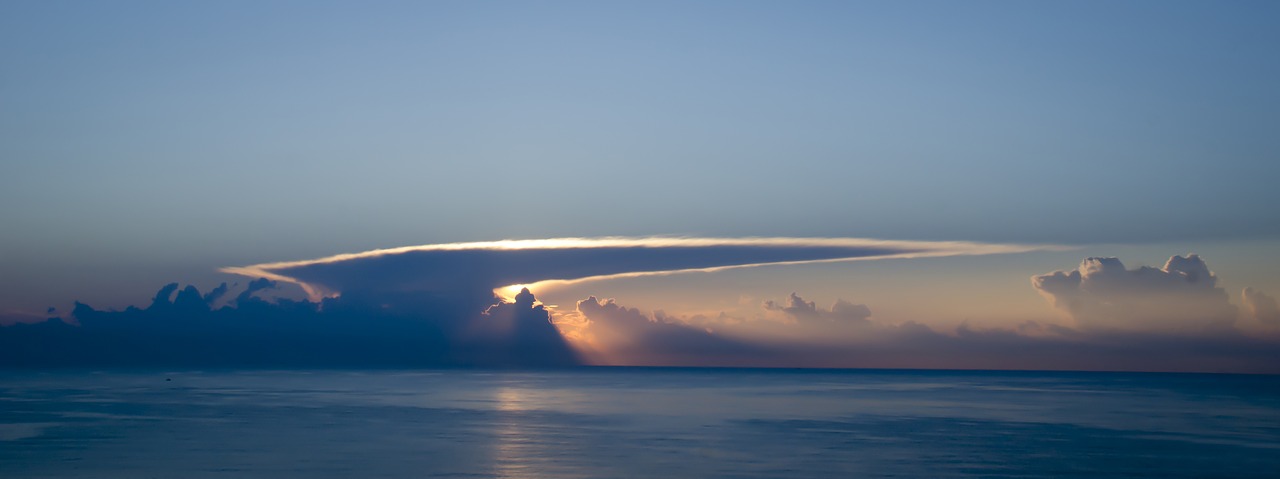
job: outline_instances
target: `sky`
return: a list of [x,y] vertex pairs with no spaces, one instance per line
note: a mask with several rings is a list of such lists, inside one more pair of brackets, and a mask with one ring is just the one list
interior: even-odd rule
[[[150,322],[203,309],[234,324],[279,317],[286,306],[359,322],[364,307],[395,310],[396,321],[449,316],[428,333],[439,347],[495,353],[507,343],[458,342],[500,315],[551,322],[565,344],[536,327],[537,344],[590,363],[1023,368],[1273,371],[1279,347],[1280,205],[1280,55],[1275,2],[608,2],[6,2],[0,8],[0,324],[29,324],[52,318],[106,352],[112,324],[137,324],[129,335],[159,334]],[[203,296],[225,282],[229,289],[200,307],[166,309],[189,283]],[[1027,357],[1025,343],[1063,348],[1060,356]],[[257,276],[277,282],[235,301]],[[515,285],[529,285],[536,304],[517,302]],[[1100,360],[1092,364],[1062,359],[1087,350]],[[175,281],[173,296],[157,302],[157,290]],[[337,328],[389,332],[372,323]],[[485,243],[561,238],[559,243]],[[370,351],[389,335],[370,334]],[[9,342],[27,340],[8,326]]]

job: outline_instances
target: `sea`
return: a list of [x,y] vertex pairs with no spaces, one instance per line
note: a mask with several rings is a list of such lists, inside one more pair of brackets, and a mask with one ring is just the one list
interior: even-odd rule
[[1280,477],[1280,376],[1200,374],[858,370],[715,369],[588,367],[545,371],[462,370],[222,371],[0,371],[0,478],[799,478]]

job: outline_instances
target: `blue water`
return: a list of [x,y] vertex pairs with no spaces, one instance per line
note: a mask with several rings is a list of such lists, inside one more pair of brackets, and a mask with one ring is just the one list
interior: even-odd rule
[[576,478],[649,477],[1280,477],[1280,376],[906,371],[827,371],[586,368],[543,372],[456,371],[0,372],[0,477],[187,478],[215,477],[550,477]]

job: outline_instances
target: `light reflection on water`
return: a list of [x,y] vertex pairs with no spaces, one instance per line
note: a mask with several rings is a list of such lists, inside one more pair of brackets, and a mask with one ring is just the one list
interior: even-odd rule
[[402,371],[0,373],[0,477],[568,477],[1060,477],[1065,476],[1266,477],[1280,466],[1280,377],[1257,376],[871,371],[679,370],[597,368],[546,372]]
[[[494,468],[497,476],[518,479],[537,477],[541,458],[547,457],[551,451],[540,450],[543,439],[525,423],[521,421],[499,419],[495,424],[494,459]],[[529,406],[522,397],[520,389],[501,386],[495,390],[494,396],[497,403],[497,410],[509,413],[517,413],[527,410]]]

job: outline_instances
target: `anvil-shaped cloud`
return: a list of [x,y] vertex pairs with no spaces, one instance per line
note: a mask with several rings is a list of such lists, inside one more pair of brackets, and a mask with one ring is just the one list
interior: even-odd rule
[[1011,253],[1058,248],[1051,246],[950,242],[898,241],[851,238],[702,238],[680,237],[607,237],[603,238],[567,238],[438,244],[385,249],[306,260],[223,268],[223,272],[296,283],[314,298],[361,291],[396,292],[419,291],[449,292],[499,289],[512,285],[546,282],[575,282],[627,276],[657,275],[770,265],[892,258]]

